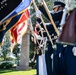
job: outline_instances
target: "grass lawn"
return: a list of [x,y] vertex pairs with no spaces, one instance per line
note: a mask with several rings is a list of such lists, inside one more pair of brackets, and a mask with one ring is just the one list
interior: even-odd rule
[[0,70],[0,75],[36,75],[36,70],[35,69],[31,69],[33,70],[23,71],[11,70]]

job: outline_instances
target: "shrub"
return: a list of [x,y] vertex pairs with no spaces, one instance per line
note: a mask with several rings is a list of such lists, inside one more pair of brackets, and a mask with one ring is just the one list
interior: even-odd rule
[[12,68],[12,66],[13,64],[8,62],[4,62],[0,65],[0,69],[8,69]]
[[35,69],[36,67],[36,63],[32,62],[31,63],[30,61],[29,66],[33,68],[31,69]]

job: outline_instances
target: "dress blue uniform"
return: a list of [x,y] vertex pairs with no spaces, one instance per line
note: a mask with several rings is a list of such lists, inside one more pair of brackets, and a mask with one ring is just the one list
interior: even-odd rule
[[[63,47],[63,45],[60,44],[56,44],[56,42],[55,42],[56,40],[54,40],[54,44],[56,44],[57,45],[57,50],[55,50],[52,48],[52,45],[49,43],[49,45],[48,45],[48,51],[46,52],[46,63],[47,63],[47,70],[48,70],[48,75],[52,75],[53,74],[53,75],[62,75],[62,70],[61,70],[61,58],[59,57],[59,55],[63,49],[66,49]],[[52,15],[52,17],[56,25],[56,27],[60,27],[59,23],[60,24],[62,18],[62,15],[63,15],[63,10],[60,10],[54,13],[50,13]],[[55,30],[54,29],[52,25],[48,25],[48,26],[46,26],[49,32],[52,35],[52,32],[54,34],[53,38],[56,34]],[[42,6],[39,6],[39,10],[44,14],[45,17],[49,20],[49,18],[43,5]],[[64,8],[65,5],[64,3],[57,1],[54,2],[54,8],[53,9],[56,8],[57,6],[62,6]],[[53,64],[52,64],[51,58],[49,60],[48,57],[50,57],[53,52],[54,57],[53,57]],[[49,69],[52,68],[52,65],[53,65],[53,72],[52,69],[51,69],[51,71],[49,72]],[[51,67],[49,68],[49,67]],[[50,61],[50,62],[49,61]],[[51,66],[50,66],[51,65]],[[49,67],[48,66],[49,66]]]
[[[53,72],[52,72],[52,60],[51,57],[50,57],[53,52],[53,49],[52,46],[49,40],[47,44],[48,44],[48,50],[45,51],[45,61],[46,61],[47,75],[53,75]],[[39,22],[40,23],[41,27],[45,28],[44,27],[43,24],[41,23],[41,19],[40,18],[37,18],[37,22]],[[47,33],[46,32],[42,35],[47,36]],[[50,26],[52,26],[50,25]],[[51,27],[50,27],[51,28]],[[49,29],[48,30],[49,30]]]
[[61,75],[76,75],[76,52],[74,56],[73,47],[75,46],[68,45],[65,47],[66,48],[62,50],[61,55],[60,61],[61,65],[61,69],[60,67],[61,71]]
[[[38,37],[37,38],[37,42],[35,48],[36,46],[36,51],[38,51],[38,53],[36,57],[36,65],[37,75],[47,75],[47,73],[45,61],[45,52],[43,55],[43,50],[42,49],[44,48],[39,47],[44,43],[43,40],[46,35],[46,32],[43,32],[42,34],[40,27],[39,29],[39,25],[37,28],[35,28],[38,33],[37,35]],[[43,35],[43,36],[42,37],[42,35]],[[44,71],[45,71],[45,72],[44,73]]]

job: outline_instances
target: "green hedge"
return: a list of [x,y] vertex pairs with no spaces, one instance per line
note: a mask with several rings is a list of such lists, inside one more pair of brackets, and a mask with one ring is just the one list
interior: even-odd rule
[[34,62],[29,63],[29,66],[33,68],[31,69],[36,69],[36,63]]
[[12,68],[13,64],[8,62],[3,62],[5,63],[0,64],[0,69],[8,69]]

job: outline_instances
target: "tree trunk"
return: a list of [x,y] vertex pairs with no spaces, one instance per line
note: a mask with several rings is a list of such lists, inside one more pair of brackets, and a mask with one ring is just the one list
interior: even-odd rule
[[23,36],[22,40],[21,53],[20,58],[20,62],[18,68],[17,66],[17,70],[25,70],[29,69],[29,50],[30,46],[29,48],[30,44],[30,37],[29,33],[27,33]]

